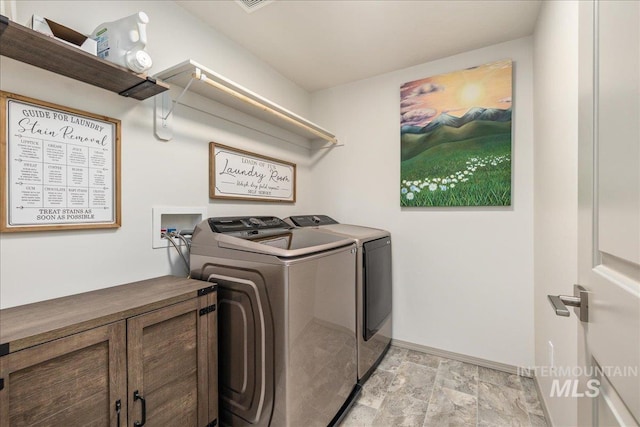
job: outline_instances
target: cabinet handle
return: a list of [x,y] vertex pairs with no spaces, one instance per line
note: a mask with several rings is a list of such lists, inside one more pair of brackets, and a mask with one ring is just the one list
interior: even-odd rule
[[134,424],[135,427],[141,427],[145,425],[146,421],[146,402],[144,398],[140,394],[138,390],[135,390],[133,394],[133,398],[134,402],[137,400],[141,400],[142,408],[142,420],[141,422],[135,421]]
[[121,416],[120,418],[121,410],[121,400],[117,400],[115,404],[115,407],[117,415],[117,427],[120,427],[121,425]]

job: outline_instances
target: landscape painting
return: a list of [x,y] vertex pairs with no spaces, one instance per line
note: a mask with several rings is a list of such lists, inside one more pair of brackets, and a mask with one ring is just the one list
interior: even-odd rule
[[401,88],[401,173],[400,192],[401,206],[414,207],[483,206],[511,206],[512,98],[512,60],[503,60],[476,67],[405,83]]

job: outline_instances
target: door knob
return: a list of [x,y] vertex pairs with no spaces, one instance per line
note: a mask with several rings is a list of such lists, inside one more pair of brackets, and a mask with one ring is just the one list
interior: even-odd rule
[[570,314],[567,307],[570,306],[574,307],[574,312],[582,322],[588,322],[589,302],[588,293],[584,287],[576,284],[574,287],[574,296],[558,295],[548,295],[548,298],[557,316],[569,317]]

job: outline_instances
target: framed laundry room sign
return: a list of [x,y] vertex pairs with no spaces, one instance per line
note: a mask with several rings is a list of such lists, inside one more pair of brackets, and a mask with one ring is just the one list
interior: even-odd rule
[[121,225],[120,188],[120,139],[121,125],[119,120],[86,112],[6,92],[0,90],[0,155],[2,183],[0,187],[0,232],[10,232],[106,228],[117,228]]
[[211,142],[209,152],[209,196],[213,199],[225,199],[248,200],[275,202],[295,202],[296,196],[296,165],[291,163],[223,145]]

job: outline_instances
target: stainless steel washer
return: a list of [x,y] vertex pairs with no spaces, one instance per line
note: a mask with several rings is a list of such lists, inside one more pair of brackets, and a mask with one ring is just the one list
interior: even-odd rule
[[358,379],[360,384],[364,383],[384,356],[390,345],[392,322],[392,277],[391,254],[391,237],[388,231],[362,226],[342,224],[325,215],[304,215],[287,217],[284,221],[294,226],[314,229],[334,235],[352,238],[358,249],[356,274],[357,328],[358,360]]
[[360,389],[357,382],[355,291],[353,284],[356,274],[356,247],[352,240],[345,237],[306,229],[295,229],[276,217],[228,217],[207,219],[197,226],[192,237],[191,254],[192,278],[216,282],[218,286],[220,419],[223,425],[238,426],[325,426],[337,423]]

